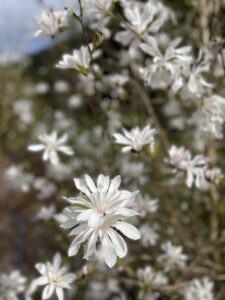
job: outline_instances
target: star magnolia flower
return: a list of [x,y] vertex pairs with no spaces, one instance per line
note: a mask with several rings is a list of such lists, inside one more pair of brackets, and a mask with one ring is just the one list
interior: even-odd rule
[[47,262],[46,264],[40,263],[36,264],[35,266],[38,271],[41,275],[41,277],[40,277],[34,281],[36,285],[46,285],[43,291],[42,295],[42,299],[46,299],[50,298],[53,294],[55,292],[59,300],[63,300],[64,296],[63,291],[63,289],[71,289],[70,284],[76,279],[76,275],[72,273],[66,273],[68,268],[64,267],[60,267],[62,259],[59,253],[58,253],[54,256],[53,261],[53,263]]
[[181,169],[182,169],[186,166],[186,162],[190,160],[191,158],[191,153],[183,147],[179,147],[179,148],[174,145],[172,145],[168,152],[169,156],[169,158],[165,160],[165,162],[176,168]]
[[45,11],[39,16],[36,17],[38,25],[41,28],[36,32],[35,36],[37,36],[43,33],[49,36],[54,37],[56,33],[68,26],[67,18],[66,12],[62,11]]
[[[91,58],[90,52],[87,46],[83,46],[78,50],[74,50],[72,54],[73,55],[67,54],[65,54],[63,55],[61,60],[56,65],[57,68],[66,69],[75,69],[81,72],[85,75],[88,75]],[[92,47],[94,46],[90,45],[90,49],[94,48]]]
[[130,132],[125,129],[123,129],[123,131],[124,135],[116,133],[113,135],[115,139],[115,142],[119,144],[125,145],[127,145],[122,148],[122,152],[128,152],[132,150],[136,152],[140,152],[142,149],[144,145],[148,145],[153,146],[154,144],[154,140],[155,130],[153,127],[152,129],[150,125],[145,126],[141,131],[139,127],[133,128]]
[[84,3],[84,7],[85,11],[86,11],[97,19],[105,18],[108,14],[113,4],[113,0],[85,0]]
[[151,267],[149,266],[144,267],[146,268],[141,268],[137,270],[137,276],[140,283],[142,287],[147,287],[158,288],[168,283],[168,279],[167,278],[162,272],[156,271]]
[[119,42],[125,46],[131,45],[136,46],[134,45],[140,42],[140,38],[146,36],[147,33],[156,33],[164,23],[168,17],[165,14],[165,7],[160,2],[160,8],[151,1],[149,1],[145,4],[133,2],[129,2],[125,1],[124,10],[124,14],[132,29],[127,28],[123,25],[124,29],[116,34],[115,40]]
[[214,283],[207,278],[206,277],[201,280],[197,279],[191,281],[190,285],[184,290],[185,299],[190,300],[215,300],[213,292]]
[[121,258],[125,257],[127,253],[127,246],[124,239],[121,234],[131,239],[136,240],[140,239],[140,233],[134,226],[124,221],[125,219],[139,214],[137,212],[129,208],[138,192],[131,193],[131,192],[118,189],[121,182],[120,175],[111,180],[107,176],[99,175],[97,179],[97,186],[90,176],[86,175],[84,182],[78,179],[74,179],[77,189],[81,191],[82,195],[76,198],[68,198],[67,201],[74,205],[65,209],[64,212],[68,219],[62,226],[64,228],[73,228],[69,235],[76,235],[69,249],[68,254],[69,256],[73,256],[77,254],[82,243],[87,242],[85,249],[85,258],[87,259],[96,254],[96,244],[100,242],[103,252],[104,260],[109,267],[112,267],[116,264],[117,256]]
[[0,277],[0,299],[5,300],[10,300],[19,299],[17,298],[19,294],[24,292],[26,288],[26,281],[27,281],[25,277],[23,277],[19,271],[14,271],[8,274],[1,274]]
[[49,160],[53,164],[58,164],[59,162],[59,158],[57,153],[58,151],[63,153],[67,155],[71,155],[74,153],[72,149],[64,144],[67,141],[68,137],[65,133],[62,137],[58,139],[56,130],[52,134],[48,135],[46,134],[39,136],[39,140],[43,143],[39,144],[31,145],[28,148],[28,150],[36,152],[40,151],[44,151],[43,156],[43,160],[45,161]]
[[201,119],[201,129],[205,132],[212,133],[216,138],[221,139],[223,138],[223,127],[225,120],[225,98],[221,96],[217,95],[213,95],[209,97],[206,97],[202,102],[202,104],[200,110],[196,115],[197,118]]
[[164,263],[165,269],[165,271],[170,271],[178,267],[179,268],[183,269],[186,265],[187,257],[184,253],[183,255],[183,248],[180,246],[175,246],[170,242],[166,242],[161,247],[164,253],[158,257],[159,261],[163,263]]
[[177,48],[181,41],[180,37],[172,41],[163,54],[160,50],[157,40],[151,36],[146,37],[146,43],[141,43],[140,48],[146,53],[152,57],[152,61],[150,65],[144,68],[141,68],[140,73],[143,79],[153,88],[165,88],[174,82],[175,82],[181,78],[182,71],[184,67],[189,67],[192,60],[192,58],[189,54],[191,47],[189,46]]
[[196,155],[196,156],[192,158],[191,153],[183,147],[177,148],[177,147],[173,145],[169,150],[169,158],[164,161],[174,167],[174,172],[178,171],[178,170],[187,172],[186,173],[186,183],[187,187],[191,188],[194,184],[197,188],[203,189],[207,189],[208,187],[208,183],[206,179],[206,173],[208,165],[208,159],[202,155]]

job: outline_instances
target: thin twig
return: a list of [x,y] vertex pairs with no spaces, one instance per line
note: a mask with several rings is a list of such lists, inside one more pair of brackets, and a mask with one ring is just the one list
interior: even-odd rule
[[140,96],[140,98],[144,105],[148,113],[150,118],[152,119],[155,126],[161,138],[166,151],[167,151],[170,146],[170,143],[166,134],[159,121],[148,95],[147,94],[145,90],[141,85],[138,80],[133,79],[132,82],[136,90]]
[[83,21],[83,10],[81,2],[81,0],[78,0],[79,2],[80,15],[78,19],[80,23],[84,37],[85,42],[88,48],[89,53],[92,60],[92,53],[88,40],[87,31],[86,33],[85,27]]

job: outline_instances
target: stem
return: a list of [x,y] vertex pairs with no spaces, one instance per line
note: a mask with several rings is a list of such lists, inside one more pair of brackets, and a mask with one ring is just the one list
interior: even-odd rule
[[133,79],[132,82],[136,90],[140,96],[140,98],[142,101],[148,113],[150,118],[152,119],[155,126],[161,138],[166,151],[170,147],[170,143],[166,134],[160,123],[160,122],[157,116],[150,100],[145,90],[142,86],[137,79]]
[[89,52],[91,58],[92,60],[92,52],[90,46],[88,42],[88,38],[87,33],[85,29],[85,27],[83,21],[83,10],[81,2],[81,0],[78,0],[79,3],[80,15],[78,19],[80,23],[84,37],[85,42]]

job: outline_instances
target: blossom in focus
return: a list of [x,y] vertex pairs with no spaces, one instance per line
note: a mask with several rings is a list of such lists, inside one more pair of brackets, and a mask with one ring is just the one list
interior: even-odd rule
[[158,259],[164,265],[165,269],[167,272],[177,268],[179,268],[183,269],[186,265],[187,257],[183,252],[183,248],[180,246],[175,246],[169,241],[167,242],[162,244],[162,247],[161,247],[164,253],[159,256]]
[[35,152],[43,151],[43,160],[46,161],[51,160],[49,161],[53,164],[58,164],[59,162],[58,152],[61,152],[65,154],[70,156],[74,153],[72,149],[68,146],[64,145],[68,139],[68,137],[65,133],[61,138],[58,138],[58,134],[55,130],[53,133],[49,135],[45,134],[39,136],[40,144],[30,145],[28,148],[28,150]]
[[183,69],[189,67],[192,60],[192,56],[190,54],[191,47],[188,46],[177,48],[181,42],[181,38],[177,38],[170,43],[166,50],[162,53],[159,47],[157,40],[151,36],[146,37],[146,43],[141,43],[140,48],[147,54],[152,57],[152,62],[146,67],[140,69],[141,76],[145,82],[153,88],[158,89],[164,89],[170,85],[178,80],[180,80]]
[[202,279],[201,280],[197,279],[192,280],[188,287],[184,290],[185,299],[190,300],[215,300],[213,292],[214,283],[207,278],[206,277]]
[[64,289],[71,289],[71,283],[76,279],[76,275],[72,273],[67,273],[67,267],[63,266],[62,268],[61,265],[62,259],[60,254],[58,252],[54,257],[52,263],[48,262],[46,264],[40,263],[36,264],[35,266],[38,271],[41,275],[39,278],[34,281],[36,285],[40,285],[40,286],[44,285],[45,287],[42,294],[42,299],[47,299],[51,297],[55,292],[59,300],[63,300],[64,298]]
[[36,17],[39,29],[36,33],[35,36],[37,36],[41,34],[45,34],[49,36],[53,37],[59,32],[66,28],[68,25],[67,15],[66,12],[57,10],[59,11],[43,11],[41,15]]
[[57,68],[66,69],[75,69],[79,71],[83,74],[87,76],[89,71],[90,61],[91,63],[91,57],[90,50],[92,48],[90,45],[90,49],[86,46],[82,46],[79,50],[74,50],[72,54],[73,55],[67,54],[65,54],[63,55],[61,60],[56,65]]
[[27,279],[24,276],[23,277],[19,271],[12,271],[12,272],[8,274],[4,274],[4,273],[0,275],[0,299],[5,300],[12,300],[19,299],[17,298],[19,294],[24,292],[26,288],[26,283]]
[[105,262],[109,267],[113,267],[116,264],[117,256],[121,258],[125,257],[127,253],[127,246],[125,241],[121,234],[133,240],[137,240],[140,239],[140,233],[134,226],[125,221],[127,218],[138,215],[138,213],[130,208],[130,203],[131,205],[138,192],[131,192],[124,190],[118,190],[121,183],[121,177],[117,176],[111,180],[108,176],[99,175],[97,179],[97,184],[95,184],[91,177],[85,174],[84,180],[74,179],[76,188],[81,191],[81,195],[75,198],[68,198],[67,201],[73,205],[63,210],[68,219],[62,226],[64,228],[73,228],[70,233],[70,235],[75,237],[69,249],[68,254],[69,256],[73,256],[77,254],[82,243],[87,243],[85,250],[84,257],[88,259],[95,255],[97,242],[100,242],[102,249]]
[[123,129],[123,134],[116,133],[112,136],[115,138],[115,142],[124,146],[121,151],[125,153],[131,151],[140,152],[142,149],[144,145],[148,145],[151,147],[153,147],[155,139],[155,129],[153,128],[149,125],[145,126],[142,130],[138,127],[133,128],[130,132],[125,129]]

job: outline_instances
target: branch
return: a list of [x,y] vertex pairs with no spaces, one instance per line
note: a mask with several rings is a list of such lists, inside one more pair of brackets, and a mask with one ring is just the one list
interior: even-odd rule
[[153,107],[151,101],[148,96],[145,90],[142,86],[137,79],[132,79],[132,83],[136,90],[140,96],[140,98],[142,101],[150,118],[152,119],[155,126],[162,140],[165,150],[167,151],[170,146],[170,143],[168,139],[167,135],[162,127]]

